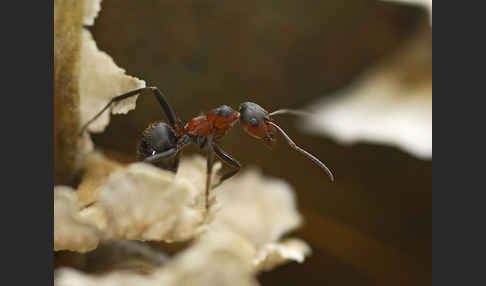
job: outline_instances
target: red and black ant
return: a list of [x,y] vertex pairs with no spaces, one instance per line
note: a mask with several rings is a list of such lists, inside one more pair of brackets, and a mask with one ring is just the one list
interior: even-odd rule
[[[209,208],[208,198],[211,185],[211,178],[214,159],[214,154],[233,169],[221,175],[219,184],[236,174],[241,169],[241,164],[218,146],[219,140],[239,121],[241,126],[246,133],[255,138],[263,140],[270,148],[276,142],[275,135],[277,130],[283,136],[291,148],[304,155],[325,171],[332,182],[334,178],[327,166],[314,156],[296,145],[286,133],[272,120],[271,115],[293,112],[288,110],[280,110],[270,113],[255,103],[247,102],[240,104],[238,111],[234,111],[231,107],[223,105],[212,110],[204,115],[198,116],[192,119],[185,125],[177,118],[175,113],[164,97],[161,91],[156,87],[144,87],[115,97],[108,102],[106,106],[81,128],[81,134],[85,131],[89,124],[95,120],[113,104],[124,99],[147,92],[152,93],[159,102],[168,120],[168,124],[160,121],[152,123],[143,131],[137,154],[139,160],[156,165],[162,168],[177,172],[182,149],[189,144],[197,144],[202,149],[206,147],[207,151],[206,210]],[[172,163],[168,163],[168,158],[173,158]]]

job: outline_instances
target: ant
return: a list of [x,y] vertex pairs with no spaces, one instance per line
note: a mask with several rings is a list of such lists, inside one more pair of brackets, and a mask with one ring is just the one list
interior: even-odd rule
[[[291,148],[301,153],[326,172],[329,177],[334,182],[333,175],[326,165],[314,156],[296,145],[288,135],[273,120],[270,116],[287,113],[298,113],[290,110],[283,109],[270,113],[254,102],[247,102],[240,104],[238,111],[234,111],[231,107],[224,105],[218,107],[205,114],[193,118],[185,125],[180,121],[160,90],[156,87],[146,87],[131,91],[113,98],[109,101],[103,109],[99,112],[81,128],[80,135],[94,121],[113,104],[127,98],[149,92],[153,94],[161,106],[167,118],[167,123],[160,121],[152,123],[144,130],[138,147],[137,156],[138,160],[158,166],[176,173],[178,169],[181,151],[187,144],[197,144],[202,149],[207,147],[207,169],[205,203],[207,211],[209,207],[209,192],[211,188],[211,178],[214,161],[214,154],[233,169],[221,175],[218,185],[236,174],[241,169],[241,164],[217,145],[220,140],[238,121],[245,132],[254,138],[262,140],[270,149],[276,141],[275,136],[277,131],[283,136]],[[168,163],[168,158],[173,158],[172,163]]]

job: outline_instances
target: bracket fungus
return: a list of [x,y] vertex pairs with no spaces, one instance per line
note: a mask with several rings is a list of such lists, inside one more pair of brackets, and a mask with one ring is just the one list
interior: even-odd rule
[[[55,168],[56,176],[54,192],[54,251],[67,251],[83,257],[90,257],[91,267],[99,267],[97,274],[63,262],[55,271],[55,285],[258,285],[256,274],[288,261],[302,262],[310,253],[310,247],[303,241],[293,238],[281,240],[282,236],[299,227],[302,220],[297,208],[294,194],[290,186],[283,181],[265,177],[257,169],[248,169],[211,191],[210,201],[211,207],[208,213],[205,206],[206,163],[201,156],[182,158],[177,174],[141,162],[124,164],[109,159],[94,147],[88,134],[78,137],[79,127],[113,97],[126,91],[146,86],[144,81],[127,75],[107,54],[99,51],[90,33],[82,25],[92,25],[100,8],[100,0],[55,0]],[[161,251],[150,247],[147,241],[168,242],[191,241],[190,245],[171,258]],[[125,113],[134,108],[136,97],[116,103],[111,113]],[[109,112],[90,125],[89,132],[102,132],[109,123]],[[75,189],[72,180],[81,168],[84,176]],[[222,167],[219,163],[215,165],[213,184],[217,184],[219,179],[215,172]]]
[[[90,33],[83,25],[92,25],[100,8],[100,0],[56,0],[54,5],[54,150],[55,184],[70,184],[78,171],[82,168],[84,156],[94,148],[88,133],[79,138],[78,134],[82,123],[104,104],[114,95],[136,88],[145,87],[145,81],[126,75],[124,70],[117,66],[111,57],[98,49]],[[121,102],[112,109],[112,113],[126,113],[135,107],[136,96],[134,98]],[[105,114],[96,123],[91,126],[90,131],[95,132],[103,131],[109,122],[109,114]]]
[[205,214],[204,198],[205,162],[201,156],[182,159],[178,175],[143,163],[133,163],[126,166],[116,166],[101,155],[93,153],[88,160],[100,162],[90,166],[110,166],[111,170],[104,172],[89,172],[84,180],[84,187],[77,193],[66,187],[58,186],[55,191],[55,249],[83,252],[95,249],[101,243],[129,240],[148,240],[172,242],[194,239],[192,245],[162,266],[153,265],[154,271],[148,276],[135,271],[119,270],[108,271],[101,277],[66,268],[59,269],[56,273],[56,285],[70,285],[74,279],[83,285],[100,283],[128,285],[136,281],[151,284],[166,282],[170,285],[182,285],[188,278],[192,285],[211,285],[212,281],[222,279],[221,285],[234,285],[232,277],[242,276],[243,285],[255,285],[254,275],[259,271],[268,270],[282,263],[290,260],[301,262],[310,254],[310,248],[304,241],[292,238],[281,241],[282,236],[301,225],[301,217],[297,210],[294,195],[289,185],[280,180],[266,178],[257,170],[251,169],[213,190],[211,200],[212,204],[210,215]]
[[425,160],[430,160],[432,156],[432,29],[425,23],[420,30],[402,47],[396,52],[371,68],[350,86],[338,92],[330,98],[324,98],[310,105],[309,109],[315,116],[304,118],[303,123],[304,129],[312,133],[329,135],[340,143],[349,144],[357,142],[369,142],[396,146],[412,155]]

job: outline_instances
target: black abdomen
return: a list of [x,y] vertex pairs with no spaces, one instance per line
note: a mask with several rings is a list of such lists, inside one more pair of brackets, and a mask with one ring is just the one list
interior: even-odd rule
[[163,122],[154,122],[147,127],[143,132],[138,148],[137,156],[140,161],[152,155],[162,152],[166,151],[177,146],[177,137],[175,131],[167,124]]

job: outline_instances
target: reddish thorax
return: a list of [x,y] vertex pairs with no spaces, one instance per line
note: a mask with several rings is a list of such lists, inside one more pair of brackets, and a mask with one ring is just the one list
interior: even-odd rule
[[200,136],[207,136],[211,134],[211,133],[222,134],[224,133],[234,125],[240,116],[239,112],[235,112],[230,116],[226,117],[221,115],[213,114],[209,114],[198,116],[190,120],[184,127],[183,134],[187,134],[193,137]]
[[235,112],[230,116],[226,117],[221,115],[215,114],[207,114],[206,116],[208,120],[209,121],[210,121],[213,127],[214,128],[220,130],[226,130],[232,127],[236,121],[240,117],[240,113],[239,112]]
[[210,134],[212,130],[212,125],[210,124],[212,123],[207,120],[206,116],[202,115],[204,116],[199,116],[192,119],[186,124],[185,129],[186,133],[191,136],[206,136]]

